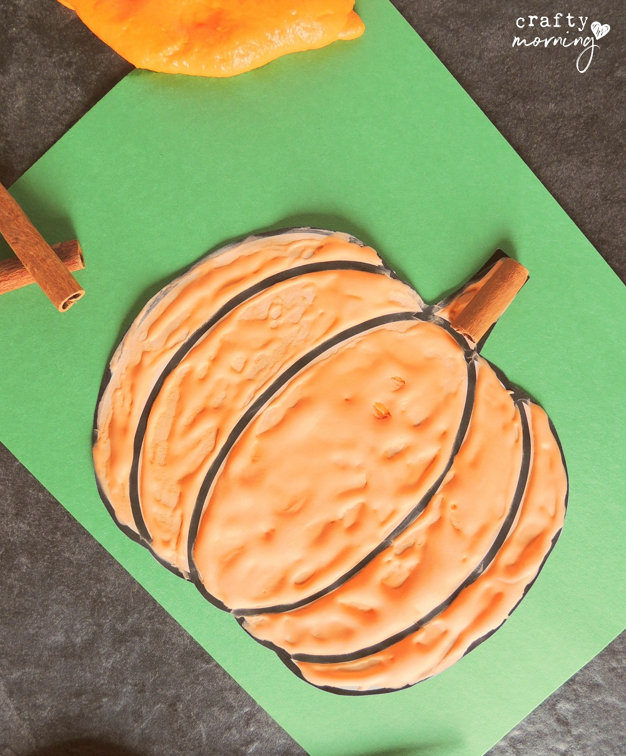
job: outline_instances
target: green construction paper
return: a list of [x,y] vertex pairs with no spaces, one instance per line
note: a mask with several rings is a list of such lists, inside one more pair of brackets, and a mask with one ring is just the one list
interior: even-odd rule
[[[235,79],[208,80],[135,72],[122,81],[14,186],[13,193],[51,243],[77,236],[83,244],[88,268],[76,275],[88,293],[66,314],[58,315],[36,286],[0,297],[0,438],[40,481],[128,571],[312,756],[436,755],[475,756],[485,751],[626,627],[626,536],[624,451],[626,439],[626,348],[621,330],[626,320],[626,290],[569,218],[416,34],[385,0],[364,0],[357,5],[368,29],[360,40],[285,58]],[[496,328],[483,353],[544,405],[559,431],[570,472],[570,507],[562,537],[530,595],[498,633],[445,673],[411,689],[381,696],[340,697],[314,689],[291,674],[272,652],[253,642],[228,615],[210,606],[193,587],[172,575],[115,527],[98,498],[90,458],[92,419],[101,377],[112,349],[148,297],[209,250],[249,231],[309,224],[350,232],[370,243],[430,301],[458,286],[501,246],[528,267],[532,277]]]

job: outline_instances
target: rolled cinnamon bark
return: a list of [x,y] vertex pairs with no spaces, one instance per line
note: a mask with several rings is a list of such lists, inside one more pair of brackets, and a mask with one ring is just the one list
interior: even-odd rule
[[498,264],[493,273],[464,308],[450,320],[451,326],[460,333],[475,343],[479,342],[492,325],[500,318],[529,278],[528,270],[519,263],[511,258],[506,257]]
[[[4,294],[34,283],[34,278],[17,257],[11,257],[0,261],[0,295]],[[52,245],[52,249],[69,271],[75,271],[83,269],[85,265],[81,247],[77,239]]]
[[0,232],[30,275],[60,312],[65,311],[84,295],[84,290],[78,283],[64,264],[35,228],[17,202],[1,184],[0,186]]

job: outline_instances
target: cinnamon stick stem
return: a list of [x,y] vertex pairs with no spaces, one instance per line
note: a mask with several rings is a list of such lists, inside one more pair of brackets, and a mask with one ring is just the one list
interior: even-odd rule
[[491,326],[496,322],[508,307],[528,279],[529,275],[528,270],[518,262],[510,258],[504,258],[493,274],[464,308],[451,322],[452,327],[475,343],[478,343]]
[[[0,295],[34,283],[33,277],[17,257],[11,257],[0,261]],[[52,245],[52,249],[69,271],[82,270],[85,266],[84,259],[80,245],[76,239]]]
[[40,287],[59,311],[65,311],[84,295],[84,291],[63,263],[35,228],[17,202],[0,183],[0,232],[33,279]]

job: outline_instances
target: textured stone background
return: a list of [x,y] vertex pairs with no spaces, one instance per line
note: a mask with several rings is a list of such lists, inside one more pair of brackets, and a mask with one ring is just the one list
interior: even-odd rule
[[[0,756],[296,756],[304,753],[19,464],[6,449],[0,446],[0,727]],[[525,1],[523,8],[503,0],[394,0],[400,10],[550,190],[609,263],[626,281],[626,12],[622,0]],[[87,31],[72,13],[52,0],[0,0],[0,180],[8,186],[131,68]],[[626,637],[625,633],[495,746],[489,756],[617,756],[626,754]],[[575,70],[574,50],[511,50],[515,19],[522,14],[549,15],[567,11],[612,25],[586,75]]]

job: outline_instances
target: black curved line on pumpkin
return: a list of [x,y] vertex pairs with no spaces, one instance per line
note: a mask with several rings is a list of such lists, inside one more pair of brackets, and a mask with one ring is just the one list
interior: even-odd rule
[[[92,454],[92,465],[94,469],[94,475],[96,482],[98,493],[107,511],[117,526],[127,537],[136,542],[140,542],[140,537],[132,528],[120,522],[115,511],[103,489],[95,469],[95,467]],[[94,415],[92,431],[92,450],[96,443],[98,436],[98,424],[97,420],[100,404],[105,392],[112,377],[112,372],[108,363],[99,388]]]
[[103,489],[97,475],[96,478],[96,485],[98,493],[107,511],[119,529],[128,537],[139,544],[141,541],[140,536],[126,524],[120,522],[106,494]]
[[[398,688],[383,688],[359,691],[343,689],[330,686],[317,686],[306,679],[299,668],[293,662],[287,652],[264,642],[256,641],[272,649],[293,673],[313,687],[339,695],[356,696],[375,695],[403,690],[430,679],[434,674],[417,682]],[[463,655],[465,656],[488,639],[503,626],[522,602],[538,578],[562,533],[563,525],[553,536],[550,547],[544,557],[537,571],[530,581],[524,588],[522,596],[509,612],[507,616],[499,625],[471,643]],[[568,507],[569,491],[569,478],[561,441],[551,420],[548,415],[549,426],[560,451],[562,464],[566,475],[567,487],[564,502],[565,515]],[[516,388],[505,378],[505,388]],[[526,394],[523,398],[527,401],[539,404]],[[243,629],[254,638],[246,629],[242,624]],[[515,389],[521,393],[521,389]]]
[[[96,486],[100,497],[107,511],[118,528],[129,538],[136,543],[146,546],[144,542],[138,534],[127,525],[120,522],[107,496],[103,490],[96,474]],[[184,578],[183,573],[173,565],[157,555],[150,549],[152,556],[164,567],[178,577]]]
[[524,588],[522,596],[509,612],[507,616],[498,626],[476,640],[472,642],[463,655],[464,657],[494,634],[500,629],[522,602],[536,581],[544,567],[556,544],[562,532],[562,527],[555,534],[552,539],[550,547],[544,557],[535,575]]
[[242,617],[269,614],[277,614],[289,612],[314,602],[338,588],[364,569],[373,559],[385,550],[393,545],[394,541],[422,514],[431,501],[452,466],[466,434],[474,407],[476,376],[475,362],[468,358],[468,388],[466,396],[466,400],[457,434],[446,466],[441,474],[418,503],[388,535],[382,540],[378,546],[361,559],[355,566],[332,583],[312,595],[295,602],[258,608],[232,609],[231,613],[238,617]]
[[[435,315],[432,319],[445,327],[448,322],[437,318],[434,310],[446,305],[462,292],[467,286],[478,280],[500,259],[508,256],[498,249],[487,263],[455,292],[436,305],[426,305],[413,286],[403,281],[382,259],[380,267],[354,261],[350,261],[344,266],[339,267],[332,262],[313,264],[297,268],[310,268],[318,264],[322,270],[342,269],[362,270],[369,265],[373,272],[385,274],[391,278],[400,281],[411,288],[419,299],[424,315]],[[144,546],[151,552],[155,559],[176,575],[185,578],[184,574],[176,567],[155,553],[151,546],[151,538],[143,517],[138,492],[138,486],[129,485],[129,492],[136,491],[136,502],[133,502],[134,496],[130,493],[133,519],[139,533],[119,521],[114,509],[103,490],[94,467],[94,474],[100,497],[114,522],[131,540]],[[276,236],[309,232],[326,236],[332,235],[337,232],[311,227],[298,227],[273,230],[240,237],[205,256],[153,297],[147,305],[146,316],[162,297],[164,293],[186,275],[209,259],[248,241]],[[111,357],[108,361],[97,399],[92,430],[92,447],[97,442],[97,414],[102,397],[112,376],[110,365]],[[366,244],[353,235],[347,234],[350,242],[362,247]],[[495,323],[477,346],[477,351],[481,350]],[[133,462],[137,454],[137,438],[134,439]],[[139,458],[135,474],[138,479]]]
[[[329,685],[316,685],[305,677],[288,652],[269,641],[258,639],[245,627],[245,617],[235,618],[242,629],[259,644],[274,652],[283,664],[294,674],[307,684],[314,688],[337,695],[355,697],[376,695],[395,692],[408,689],[433,677],[432,675],[415,683],[408,684],[399,688],[376,688],[364,690],[359,690],[340,688]],[[468,653],[490,637],[502,626],[520,604],[538,577],[562,532],[562,526],[553,537],[550,549],[545,556],[537,572],[524,589],[523,596],[511,610],[504,621],[494,629],[472,643],[464,655]],[[542,406],[521,389],[507,379],[506,375],[495,365],[488,363],[496,372],[504,387],[519,397],[518,403],[525,401]],[[564,503],[565,512],[567,511],[569,495],[569,478],[562,445],[554,425],[548,415],[549,426],[561,453],[561,459],[566,476],[567,488]]]
[[528,395],[529,394],[515,384],[510,381],[502,370],[496,365],[485,358],[482,357],[489,365],[504,388],[505,388],[510,392],[511,396],[516,403],[519,403],[525,401],[541,406],[538,402]]
[[200,489],[189,529],[188,552],[191,579],[205,598],[219,608],[239,616],[250,616],[262,614],[287,612],[310,603],[336,589],[356,574],[381,552],[389,546],[424,510],[451,467],[465,436],[473,412],[476,381],[475,353],[469,347],[466,340],[449,326],[438,322],[437,324],[449,333],[464,351],[467,364],[468,377],[466,398],[457,434],[445,469],[418,503],[376,548],[371,551],[352,568],[332,583],[314,594],[292,603],[255,608],[231,609],[209,592],[203,584],[193,558],[193,550],[204,508],[211,486],[228,454],[250,422],[275,393],[312,362],[327,351],[351,338],[388,323],[412,320],[423,322],[432,322],[429,314],[400,312],[375,318],[347,329],[324,342],[301,358],[280,375],[250,407],[231,432],[208,471]]
[[[325,237],[333,235],[335,231],[313,227],[294,227],[266,231],[238,237],[202,258],[153,297],[147,304],[146,317],[169,289],[173,288],[176,283],[208,259],[221,254],[246,242],[269,237],[303,233],[314,233]],[[131,512],[139,534],[128,526],[120,523],[110,502],[102,490],[94,469],[97,484],[100,496],[107,510],[117,526],[134,541],[146,547],[157,560],[175,574],[184,577],[181,571],[157,555],[151,547],[151,538],[144,521],[140,505],[133,510],[131,501]],[[469,279],[455,292],[447,297],[436,305],[427,305],[412,285],[408,284],[381,260],[381,266],[373,266],[377,272],[384,273],[410,287],[419,299],[424,314],[436,315],[435,311],[448,304],[456,297],[460,295],[467,286],[478,280],[500,259],[508,256],[501,250],[497,250],[491,258]],[[92,434],[92,447],[97,442],[97,414],[102,397],[111,378],[110,357],[101,384],[96,404]],[[347,234],[349,242],[362,247],[367,245],[355,235]],[[493,329],[495,323],[477,345],[477,351],[481,350],[486,340]],[[352,262],[348,269],[358,269],[359,262]],[[320,265],[333,265],[329,262]],[[447,321],[438,320],[440,324]],[[113,350],[114,354],[118,347]]]
[[150,546],[151,538],[143,517],[138,487],[138,478],[143,442],[151,410],[167,378],[200,340],[221,320],[236,308],[254,296],[281,282],[312,273],[336,270],[353,270],[380,275],[387,275],[389,271],[385,267],[353,261],[337,261],[335,262],[313,263],[296,267],[273,275],[242,291],[222,306],[179,347],[157,379],[146,401],[135,432],[132,464],[129,479],[129,494],[132,512],[137,530],[144,541]]
[[[535,575],[524,588],[522,596],[509,612],[507,616],[499,625],[471,643],[463,655],[463,657],[487,640],[501,628],[519,606],[535,583],[546,564],[548,559],[562,534],[563,526],[553,535],[550,547],[546,553]],[[569,494],[569,479],[561,442],[553,423],[548,415],[549,426],[559,449],[564,470],[566,475],[567,487],[564,502],[564,517],[567,513]],[[527,397],[529,401],[531,401],[539,406],[538,403]],[[429,677],[421,681],[423,682],[431,677]],[[383,692],[382,690],[372,692]]]
[[[562,533],[563,524],[552,538],[551,544],[542,561],[535,575],[525,587],[522,596],[511,610],[504,621],[495,629],[499,629],[521,603],[528,593],[538,578]],[[556,429],[549,416],[546,415],[548,420],[549,427],[558,446],[564,471],[566,476],[566,491],[564,501],[564,519],[566,515],[569,501],[569,476],[562,445]],[[464,655],[488,638],[496,630],[473,643],[467,650]]]
[[[104,491],[95,469],[92,455],[92,463],[97,490],[101,500],[114,523],[121,531],[122,533],[134,542],[139,544],[144,545],[143,541],[139,534],[129,526],[120,521],[108,497]],[[98,431],[97,417],[100,403],[105,392],[112,377],[112,372],[108,363],[99,390],[94,416],[92,432],[92,449],[97,441]],[[153,554],[153,555],[161,564],[178,577],[184,577],[181,571],[172,565]]]
[[[398,688],[382,688],[367,690],[351,690],[329,686],[318,686],[307,680],[287,652],[268,641],[259,640],[244,627],[245,617],[235,617],[236,621],[248,635],[261,645],[273,651],[291,672],[312,687],[338,695],[349,696],[366,696],[399,691],[412,687],[415,683]],[[175,574],[182,576],[179,571],[156,555],[147,543],[130,528],[120,523],[111,505],[101,487],[96,474],[96,482],[99,494],[107,510],[115,523],[128,537],[146,547],[160,563]],[[285,233],[303,231],[324,232],[324,229],[303,228],[270,231],[254,235],[254,237],[247,236],[226,246],[200,260],[197,265],[213,255],[224,251],[242,241]],[[433,320],[452,334],[465,350],[469,349],[468,342],[446,326],[447,322],[437,317],[433,306],[424,305],[423,320]],[[496,372],[503,385],[511,390],[514,396],[539,404],[525,392],[508,380],[502,370],[488,360],[490,365]],[[499,251],[470,279],[456,292],[441,302],[440,306],[457,295],[468,285],[478,278],[499,259],[507,256]],[[94,444],[97,436],[97,413],[101,399],[111,378],[110,366],[108,363],[100,388],[95,411],[93,434]],[[525,588],[522,598],[509,613],[508,619],[532,586],[543,568],[562,531],[562,528],[554,535],[550,549],[545,556],[534,578]],[[562,445],[553,423],[548,416],[549,425],[560,450],[562,462],[566,476],[567,486],[564,507],[567,511],[569,495],[569,480]],[[472,644],[465,653],[466,654],[486,640],[502,626],[503,623]],[[394,271],[388,268],[383,262],[375,271],[384,273],[397,280],[402,280]],[[493,327],[492,327],[477,346],[476,351],[480,351]],[[200,586],[201,592],[214,604],[214,599]],[[351,240],[363,246],[363,242],[352,236]]]
[[419,630],[448,608],[461,593],[478,579],[493,561],[510,532],[518,513],[527,485],[531,463],[531,439],[528,419],[525,408],[518,404],[522,429],[522,455],[517,484],[508,513],[493,543],[483,558],[466,579],[442,602],[421,618],[407,628],[390,636],[384,640],[350,653],[333,655],[293,654],[292,658],[296,661],[319,664],[329,664],[349,662],[373,655],[401,641]]

